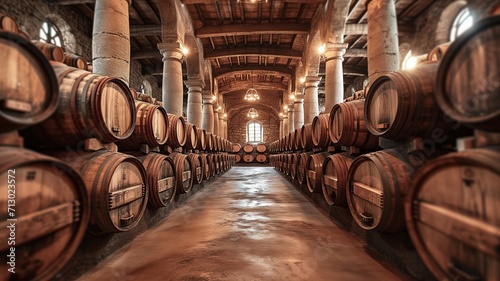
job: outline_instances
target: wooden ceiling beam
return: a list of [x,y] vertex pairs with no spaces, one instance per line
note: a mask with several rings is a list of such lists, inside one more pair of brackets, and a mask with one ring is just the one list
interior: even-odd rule
[[161,35],[161,25],[131,25],[130,28],[130,35],[131,37],[150,36],[157,36]]
[[230,48],[222,49],[218,49],[208,52],[204,52],[204,59],[214,59],[223,57],[243,55],[248,56],[261,56],[261,55],[287,58],[296,59],[302,59],[302,52],[297,50],[281,48],[255,47],[250,47],[245,47]]
[[[282,0],[284,2],[293,3],[297,3],[316,4],[324,4],[328,1],[326,0]],[[214,0],[180,0],[180,3],[189,5],[190,4],[213,4]],[[267,5],[265,4],[260,4],[263,5]]]
[[50,1],[46,1],[54,4],[63,5],[71,5],[84,4],[93,3],[96,1],[94,0],[52,0]]
[[273,33],[284,34],[310,34],[310,26],[305,24],[285,23],[262,23],[258,24],[243,24],[221,25],[204,26],[194,31],[197,38],[204,38],[222,36],[230,36],[234,35],[237,36],[241,35],[260,34],[269,34]]
[[[346,24],[345,28],[344,33],[345,36],[354,35],[367,35],[368,31],[368,25],[366,24]],[[398,26],[398,32],[400,36],[408,35],[413,33],[415,30],[415,26],[411,23],[399,23]]]
[[219,87],[219,94],[224,94],[244,89],[246,90],[253,86],[253,88],[257,89],[258,90],[265,90],[286,91],[288,88],[288,86],[282,83],[274,82],[257,82],[253,83],[250,81],[235,81],[231,83],[229,83],[221,87]]
[[259,74],[278,75],[290,77],[293,75],[293,70],[287,67],[283,66],[270,66],[248,65],[235,65],[231,66],[227,66],[217,69],[213,69],[212,74],[214,78],[225,76],[229,76],[246,74],[252,71],[258,72]]

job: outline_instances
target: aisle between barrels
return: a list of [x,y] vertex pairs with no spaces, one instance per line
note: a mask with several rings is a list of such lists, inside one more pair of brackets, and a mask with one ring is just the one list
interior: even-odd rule
[[377,256],[366,252],[361,241],[352,234],[340,229],[303,196],[272,167],[236,166],[194,196],[183,206],[173,211],[167,219],[138,237],[129,245],[118,251],[79,279],[86,280],[234,280],[408,280],[405,276]]

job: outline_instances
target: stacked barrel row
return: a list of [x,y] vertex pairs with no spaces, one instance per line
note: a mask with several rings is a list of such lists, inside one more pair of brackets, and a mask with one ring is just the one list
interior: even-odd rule
[[500,53],[497,45],[500,32],[500,17],[496,16],[480,21],[451,44],[440,60],[423,62],[414,69],[385,74],[376,80],[367,91],[366,100],[360,99],[335,105],[329,115],[319,115],[311,123],[270,144],[270,162],[276,169],[307,186],[310,192],[322,192],[325,200],[331,206],[348,207],[354,221],[363,229],[384,232],[398,232],[407,229],[417,251],[432,273],[440,280],[500,280],[500,259],[497,252],[500,231],[498,182],[500,182],[500,83]]
[[151,103],[144,95],[135,94],[121,79],[99,75],[64,64],[57,58],[64,53],[59,47],[43,43],[34,43],[14,31],[15,20],[1,14],[2,29],[0,33],[0,56],[2,60],[0,82],[0,207],[0,236],[4,242],[15,233],[15,253],[7,242],[0,245],[1,255],[7,257],[25,257],[6,261],[0,265],[0,270],[7,273],[10,261],[15,265],[16,279],[51,279],[73,255],[87,230],[93,234],[129,231],[138,225],[146,208],[162,208],[169,205],[175,198],[189,192],[192,186],[228,170],[235,162],[235,156],[228,154],[232,146],[229,141],[186,123],[183,117],[168,114],[160,105]]
[[236,158],[236,163],[268,163],[269,159],[269,154],[267,145],[264,143],[253,144],[249,143],[242,145],[237,143],[232,145],[232,151],[231,151]]

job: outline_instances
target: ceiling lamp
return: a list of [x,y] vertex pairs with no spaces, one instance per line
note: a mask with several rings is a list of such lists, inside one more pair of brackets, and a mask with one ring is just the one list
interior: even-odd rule
[[247,114],[248,117],[253,119],[258,117],[258,114],[255,108],[251,108]]
[[269,1],[267,0],[237,0],[237,3],[255,4],[267,3]]
[[257,91],[253,86],[253,78],[251,77],[250,76],[251,80],[251,88],[248,89],[245,95],[244,99],[248,101],[255,101],[260,99],[259,95]]

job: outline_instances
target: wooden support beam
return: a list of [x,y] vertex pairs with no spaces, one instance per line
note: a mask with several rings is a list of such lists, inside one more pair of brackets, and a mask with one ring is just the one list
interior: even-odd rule
[[84,4],[93,3],[96,1],[94,0],[46,0],[47,2],[60,5],[71,5]]
[[224,57],[244,55],[249,56],[269,56],[287,58],[298,59],[302,59],[302,52],[297,50],[281,48],[255,47],[250,47],[242,47],[221,49],[217,49],[209,52],[205,52],[204,57],[206,59],[212,59]]
[[[282,0],[282,2],[295,3],[318,4],[325,4],[327,0]],[[186,5],[193,4],[211,4],[215,1],[213,0],[180,0],[181,3]],[[265,4],[260,4],[263,5],[267,5]]]
[[130,37],[147,36],[160,36],[161,34],[161,25],[131,25],[130,28]]
[[145,50],[133,52],[131,54],[131,59],[156,59],[154,58],[161,59],[162,57],[162,56],[159,50],[152,49],[150,50]]
[[244,89],[246,90],[253,86],[254,88],[258,90],[265,90],[286,91],[288,88],[288,86],[284,84],[280,83],[272,82],[261,82],[253,83],[253,85],[252,85],[251,81],[236,81],[238,82],[233,82],[220,87],[219,88],[219,94],[224,94]]
[[347,49],[345,55],[344,53],[344,57],[367,57],[367,50],[365,49]]
[[[368,28],[368,24],[346,24],[345,28],[344,33],[345,36],[354,35],[367,35]],[[399,36],[401,36],[410,35],[414,33],[415,29],[415,27],[413,23],[399,23],[398,26],[398,32]]]
[[238,36],[242,35],[263,34],[309,34],[310,30],[310,26],[309,25],[293,23],[262,23],[258,24],[244,24],[222,25],[212,25],[204,26],[194,31],[197,38],[203,38],[223,36]]
[[231,67],[224,67],[217,69],[213,69],[212,74],[213,78],[224,76],[228,76],[244,74],[254,71],[258,72],[259,74],[278,75],[291,77],[293,74],[293,70],[287,67],[283,66],[270,66],[248,65],[234,65]]

